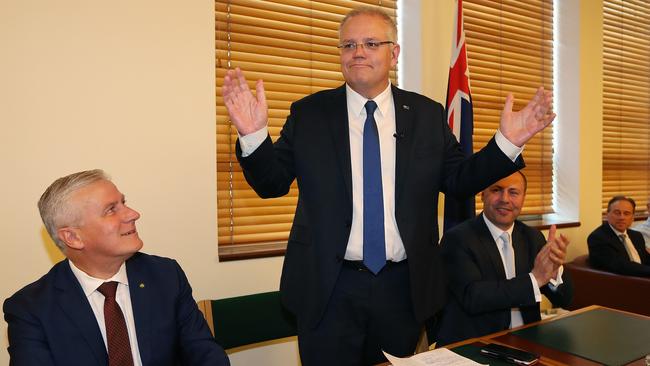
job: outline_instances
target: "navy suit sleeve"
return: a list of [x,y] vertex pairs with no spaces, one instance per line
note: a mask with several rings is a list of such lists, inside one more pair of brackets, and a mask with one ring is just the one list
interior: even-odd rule
[[449,278],[449,287],[452,293],[467,313],[473,315],[486,312],[536,304],[531,281],[528,273],[522,274],[508,280],[496,278],[496,275],[485,275],[486,265],[481,265],[481,261],[487,261],[487,258],[481,258],[479,253],[473,251],[467,243],[475,243],[479,239],[470,237],[469,233],[462,233],[462,230],[454,230],[444,235],[442,240],[443,254]]
[[6,300],[3,307],[6,321],[8,325],[10,366],[42,366],[55,365],[44,331],[38,319],[29,313],[28,307],[21,303],[19,298],[13,297]]
[[178,264],[174,262],[176,266],[179,279],[180,289],[177,301],[177,312],[176,317],[179,339],[181,355],[184,365],[226,366],[230,365],[228,358],[223,350],[216,342],[210,331],[204,318],[192,296],[192,290],[184,273]]
[[563,283],[554,290],[551,289],[548,284],[540,288],[541,293],[545,295],[554,306],[555,307],[559,307],[566,308],[571,302],[573,298],[573,283],[568,270],[565,268],[563,272],[562,279]]
[[521,169],[525,166],[523,159],[520,155],[514,163],[500,150],[493,137],[480,151],[466,158],[462,152],[459,145],[446,123],[444,127],[447,147],[444,163],[447,174],[441,176],[444,180],[441,189],[445,194],[450,194],[459,199],[467,198],[481,191],[500,179],[507,176]]
[[589,257],[590,262],[596,267],[611,272],[626,275],[650,277],[650,266],[630,261],[626,253],[624,256],[617,248],[618,243],[612,241],[617,240],[615,236],[610,236],[605,232],[605,228],[601,226],[589,235],[588,239]]
[[[236,154],[246,179],[249,184],[261,198],[271,198],[283,196],[289,192],[292,183],[295,178],[293,155],[293,134],[295,119],[292,114],[290,114],[287,119],[278,139],[274,145],[269,135],[263,142],[250,156],[242,157],[241,147],[238,139],[236,146]],[[293,113],[293,106],[290,112]]]

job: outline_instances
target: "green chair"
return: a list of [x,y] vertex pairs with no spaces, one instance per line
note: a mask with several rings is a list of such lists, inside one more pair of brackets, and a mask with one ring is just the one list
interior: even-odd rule
[[198,302],[198,306],[203,313],[216,341],[225,349],[229,349],[261,342],[295,336],[297,332],[294,317],[283,308],[278,291],[215,300],[203,300]]

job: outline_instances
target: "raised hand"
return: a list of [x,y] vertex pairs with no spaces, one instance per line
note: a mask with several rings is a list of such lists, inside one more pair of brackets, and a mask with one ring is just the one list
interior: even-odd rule
[[553,224],[549,230],[549,236],[547,242],[536,257],[533,270],[531,271],[535,277],[540,287],[546,284],[552,279],[557,278],[558,268],[565,262],[566,253],[566,249],[569,244],[568,238],[561,234],[557,235],[556,230],[556,226]]
[[256,84],[256,97],[251,91],[241,70],[237,68],[234,70],[228,70],[225,76],[222,91],[224,102],[234,126],[242,136],[255,132],[266,126],[268,118],[268,109],[262,80],[258,80]]
[[545,91],[541,86],[530,102],[521,110],[517,112],[513,112],[514,97],[511,93],[507,96],[501,117],[499,129],[504,136],[512,143],[517,146],[521,147],[537,133],[542,130],[552,122],[556,115],[551,112],[552,102],[552,93]]
[[547,243],[543,247],[537,255],[535,259],[534,266],[531,272],[535,278],[537,282],[540,287],[546,285],[550,280],[553,276],[557,274],[557,270],[554,264],[551,260],[549,254],[551,249],[551,245]]
[[562,234],[556,236],[556,226],[553,224],[549,230],[549,235],[547,243],[550,247],[549,254],[549,259],[553,262],[556,269],[560,266],[565,262],[567,245],[569,245],[569,239]]

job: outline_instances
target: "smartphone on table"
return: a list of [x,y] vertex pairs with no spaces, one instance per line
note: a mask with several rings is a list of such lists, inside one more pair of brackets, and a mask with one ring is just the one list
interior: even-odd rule
[[504,360],[508,362],[520,365],[533,365],[539,361],[539,355],[529,352],[510,347],[492,343],[483,347],[480,351],[483,355]]

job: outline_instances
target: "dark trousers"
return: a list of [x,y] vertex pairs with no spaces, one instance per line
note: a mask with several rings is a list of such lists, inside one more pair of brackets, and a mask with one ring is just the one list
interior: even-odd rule
[[396,356],[413,355],[422,326],[415,318],[411,297],[408,266],[406,262],[390,263],[376,275],[363,269],[361,265],[345,261],[323,318],[315,329],[306,326],[298,319],[298,339],[302,366],[326,365],[346,366],[372,365],[386,361],[381,349]]

